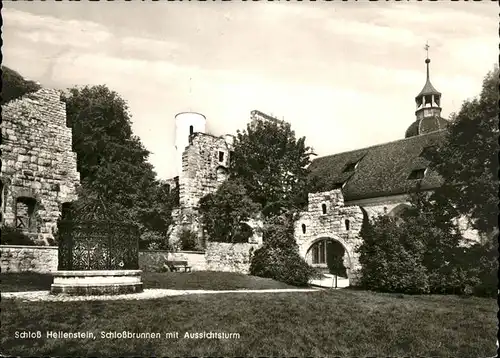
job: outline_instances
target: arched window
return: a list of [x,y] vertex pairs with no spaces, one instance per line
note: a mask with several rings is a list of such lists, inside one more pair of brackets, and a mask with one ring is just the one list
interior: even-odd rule
[[325,214],[326,214],[327,210],[327,208],[325,203],[323,203],[322,206],[322,213]]
[[191,136],[194,132],[194,128],[193,125],[190,125],[189,129],[189,133]]
[[312,263],[315,264],[325,264],[327,255],[326,250],[326,244],[327,244],[326,240],[321,240],[312,246],[311,250],[312,252]]
[[347,219],[345,221],[345,228],[348,232],[350,229],[350,221],[351,220]]
[[303,234],[307,233],[306,232],[306,226],[307,225],[303,224],[301,225]]

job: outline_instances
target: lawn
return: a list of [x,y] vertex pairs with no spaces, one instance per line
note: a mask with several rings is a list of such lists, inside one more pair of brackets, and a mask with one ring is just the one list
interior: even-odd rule
[[[145,288],[162,288],[183,290],[192,289],[223,290],[246,289],[269,289],[294,288],[296,287],[269,279],[236,273],[224,272],[197,271],[197,272],[186,273],[170,272],[162,273],[142,272],[142,280]],[[22,273],[0,273],[0,289],[4,292],[34,291],[45,290],[49,290],[53,279],[51,274],[42,274],[36,273],[24,272]]]
[[[2,299],[0,339],[3,354],[66,356],[251,356],[422,356],[489,357],[495,355],[495,340],[497,329],[497,302],[493,299],[430,295],[424,296],[394,295],[344,289],[340,290],[292,293],[220,294],[177,296],[153,300],[131,301],[73,302],[26,302]],[[122,339],[101,338],[101,332],[159,332],[162,338],[138,338]],[[45,337],[47,331],[82,332],[93,331],[96,339],[49,339]],[[209,339],[183,338],[186,332],[212,332],[238,333],[238,338],[224,339]],[[199,280],[185,285],[191,288],[207,288],[212,276],[219,287],[229,288],[236,283],[221,284],[222,274],[204,273],[205,283]],[[16,338],[16,331],[41,331],[42,338],[24,339]],[[151,281],[163,286],[163,280],[158,276]],[[166,275],[174,284],[180,277]],[[255,284],[259,279],[248,277],[249,282]],[[178,332],[180,338],[172,338],[173,332]],[[236,285],[240,286],[244,283],[238,279]]]

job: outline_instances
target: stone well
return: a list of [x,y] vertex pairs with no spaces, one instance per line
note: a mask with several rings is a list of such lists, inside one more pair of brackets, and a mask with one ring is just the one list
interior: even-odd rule
[[141,270],[139,270],[138,249],[139,232],[135,225],[117,221],[102,220],[80,221],[62,220],[58,225],[59,244],[58,253],[58,271],[53,273],[53,283],[51,287],[51,294],[88,295],[106,295],[136,293],[144,291],[141,279]]
[[51,286],[51,293],[55,294],[84,295],[108,295],[134,293],[143,292],[143,285],[141,281],[141,270],[76,270],[74,271],[58,271],[53,274],[54,280]]

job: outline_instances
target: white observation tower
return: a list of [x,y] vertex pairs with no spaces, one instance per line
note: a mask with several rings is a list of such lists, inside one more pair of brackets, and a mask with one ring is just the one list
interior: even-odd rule
[[206,124],[206,117],[202,114],[195,112],[180,112],[175,117],[175,124],[176,128],[175,141],[177,164],[178,175],[180,176],[182,172],[182,155],[184,151],[189,144],[189,138],[191,134],[198,132],[204,133]]

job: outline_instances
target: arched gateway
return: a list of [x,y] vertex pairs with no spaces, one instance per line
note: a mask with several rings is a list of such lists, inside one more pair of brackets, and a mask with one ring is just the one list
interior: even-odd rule
[[340,188],[328,192],[310,193],[308,197],[308,210],[300,213],[295,225],[294,235],[299,248],[300,255],[310,264],[329,276],[334,275],[350,280],[347,285],[355,283],[359,266],[358,256],[354,249],[362,242],[359,235],[365,216],[361,207],[357,206],[344,206],[344,201]]

